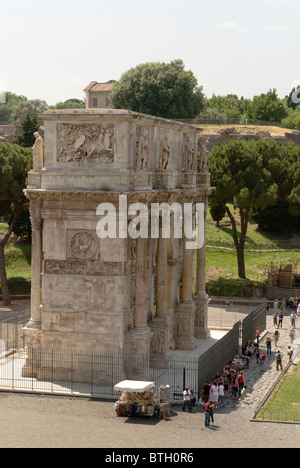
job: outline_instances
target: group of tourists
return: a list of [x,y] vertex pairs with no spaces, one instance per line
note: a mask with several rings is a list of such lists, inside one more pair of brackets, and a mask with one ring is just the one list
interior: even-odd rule
[[205,427],[210,427],[210,423],[214,424],[214,410],[219,406],[223,406],[225,399],[231,396],[232,400],[245,399],[247,386],[245,384],[245,378],[243,369],[246,363],[237,356],[236,356],[229,365],[225,366],[222,372],[218,372],[214,380],[210,382],[208,380],[201,391],[201,401],[204,406],[205,420]]
[[[215,378],[211,381],[207,381],[202,390],[200,402],[204,405],[205,421],[205,427],[209,428],[211,423],[214,424],[214,411],[218,406],[223,406],[225,399],[231,396],[232,400],[245,400],[247,387],[245,382],[244,369],[249,367],[249,361],[254,357],[263,372],[268,356],[272,356],[272,346],[273,340],[277,350],[275,354],[275,361],[277,371],[283,370],[282,361],[282,353],[278,348],[280,337],[279,329],[283,327],[283,322],[289,307],[291,310],[290,320],[291,326],[289,333],[292,345],[295,338],[296,323],[298,318],[300,318],[300,303],[293,298],[284,298],[279,308],[279,301],[275,300],[273,317],[274,329],[273,334],[267,336],[266,341],[266,353],[260,349],[261,343],[261,335],[259,327],[256,331],[255,337],[242,347],[242,356],[236,356],[229,365],[225,366],[222,372],[218,372]],[[196,396],[193,391],[186,389],[183,394],[184,401],[183,412],[188,408],[191,413],[192,407],[196,402]],[[290,345],[286,351],[290,361],[293,357],[293,351]]]

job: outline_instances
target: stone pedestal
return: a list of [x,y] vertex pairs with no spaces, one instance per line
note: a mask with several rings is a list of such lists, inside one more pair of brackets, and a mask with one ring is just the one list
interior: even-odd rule
[[208,325],[208,310],[209,296],[205,293],[200,293],[195,295],[194,299],[195,305],[195,337],[198,339],[206,339],[210,338],[211,334]]
[[195,305],[193,301],[187,302],[182,302],[178,307],[175,314],[175,323],[176,345],[177,350],[194,350],[196,347],[196,340],[194,336]]

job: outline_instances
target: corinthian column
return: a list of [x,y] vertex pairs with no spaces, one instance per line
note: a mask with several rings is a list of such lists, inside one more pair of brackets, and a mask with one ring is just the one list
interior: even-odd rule
[[[204,243],[201,249],[197,250],[197,267],[196,288],[195,303],[196,307],[195,318],[195,337],[198,339],[208,339],[210,336],[210,331],[208,327],[208,302],[209,298],[206,292],[206,229],[204,229]],[[204,223],[206,224],[207,211],[208,207],[208,201],[205,205],[205,210]]]
[[162,238],[162,229],[161,234],[158,240],[157,271],[157,292],[156,311],[156,315],[149,325],[153,334],[151,341],[150,353],[151,359],[151,367],[165,367],[165,360],[170,348],[169,341],[169,325],[168,302],[168,250],[167,252],[168,243],[167,239]]
[[41,206],[39,202],[31,202],[30,211],[30,216],[32,228],[32,243],[31,280],[31,317],[30,321],[25,328],[40,329],[41,327],[41,303],[42,305],[41,291],[42,255],[42,227]]
[[195,306],[193,298],[194,272],[194,250],[186,249],[186,243],[191,241],[185,238],[184,240],[183,253],[182,285],[182,293],[181,302],[176,311],[176,321],[175,325],[176,331],[176,345],[177,349],[186,350],[194,350],[196,347],[196,341],[194,335]]
[[144,329],[148,328],[147,325],[148,303],[148,270],[147,266],[148,244],[148,239],[137,238],[136,259],[136,293],[135,314],[135,318],[134,322],[135,328],[140,329]]
[[[132,376],[136,376],[136,378],[141,378],[141,369],[136,369],[136,363],[132,362],[132,357],[135,356],[143,357],[147,360],[148,358],[148,365],[149,367],[150,349],[150,344],[151,332],[147,325],[148,309],[148,287],[149,283],[148,278],[148,239],[138,238],[136,248],[136,272],[135,311],[133,323],[133,327],[126,336],[125,343],[124,364],[126,371]],[[146,360],[144,363],[146,367],[147,367]]]

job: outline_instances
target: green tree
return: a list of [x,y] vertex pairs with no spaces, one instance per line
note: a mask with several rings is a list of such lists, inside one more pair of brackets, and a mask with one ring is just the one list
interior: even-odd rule
[[298,105],[294,110],[290,108],[288,112],[288,116],[284,119],[283,118],[282,125],[285,126],[287,128],[291,128],[293,129],[300,130],[300,106]]
[[210,212],[213,220],[217,223],[217,227],[219,227],[220,223],[225,216],[226,215],[226,211],[224,207],[224,205],[220,204],[222,203],[212,202],[212,205],[210,202]]
[[[259,207],[264,208],[275,203],[277,199],[278,185],[273,181],[271,172],[268,169],[267,158],[260,154],[256,141],[233,141],[227,144],[216,146],[210,154],[208,161],[208,169],[211,173],[211,184],[217,188],[214,193],[214,197],[224,208],[231,221],[233,238],[237,253],[238,267],[238,274],[240,278],[246,279],[246,274],[244,252],[250,214],[253,207]],[[239,214],[240,232],[238,230],[238,223],[236,218],[230,208],[228,200],[234,200]]]
[[12,145],[7,143],[0,143],[0,218],[4,218],[5,221],[9,223],[9,228],[2,239],[0,239],[0,277],[2,293],[4,305],[10,305],[10,297],[5,266],[5,258],[4,249],[13,231],[19,216],[28,206],[28,201],[24,195],[23,191],[26,186],[28,172],[32,166],[32,150],[16,145]]
[[32,147],[34,144],[35,140],[34,133],[38,131],[39,129],[39,125],[35,116],[31,118],[27,113],[27,115],[23,122],[22,123],[22,134],[18,135],[16,138],[14,143],[24,147]]
[[278,97],[276,89],[268,90],[268,93],[255,96],[252,101],[248,102],[246,109],[246,115],[248,119],[254,120],[258,120],[274,122],[281,122],[283,118],[287,117],[287,108],[285,103],[280,99]]
[[110,98],[112,107],[128,109],[134,111],[166,118],[175,119],[184,119],[193,118],[199,114],[204,107],[204,99],[202,88],[198,86],[197,80],[191,71],[186,71],[182,60],[176,60],[168,64],[164,63],[148,63],[140,65],[128,71],[121,77],[120,81],[115,83]]
[[299,106],[300,102],[300,87],[296,88],[294,87],[289,95],[289,96],[286,97],[287,101],[287,106],[292,109],[294,110]]
[[84,109],[86,106],[85,102],[83,100],[75,99],[77,98],[74,98],[70,99],[66,100],[68,101],[60,102],[57,103],[53,106],[49,106],[49,109]]
[[21,123],[27,116],[28,114],[30,118],[36,118],[38,121],[38,114],[42,114],[44,112],[48,109],[48,105],[45,101],[38,99],[34,99],[36,100],[29,100],[20,102],[18,106],[15,108],[14,113],[14,120]]
[[15,94],[10,92],[6,92],[5,95],[5,103],[0,104],[0,121],[3,121],[9,123],[14,123],[15,110],[19,105],[22,102],[26,102],[27,98],[26,97],[21,95],[19,96]]

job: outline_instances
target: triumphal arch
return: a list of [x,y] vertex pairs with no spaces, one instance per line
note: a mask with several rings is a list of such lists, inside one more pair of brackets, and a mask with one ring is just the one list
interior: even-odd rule
[[[171,350],[193,350],[196,346],[196,339],[208,339],[207,314],[208,299],[205,289],[205,240],[191,248],[195,239],[185,225],[190,217],[197,234],[196,226],[204,222],[211,190],[210,177],[206,170],[206,152],[198,152],[198,127],[123,110],[48,110],[42,116],[44,123],[44,140],[37,134],[34,149],[34,168],[29,174],[26,195],[30,201],[30,210],[32,226],[32,271],[31,318],[25,329],[28,349],[70,350],[88,354],[106,352],[123,353],[124,357],[134,354],[148,356],[150,366],[162,366]],[[35,376],[44,375],[48,372],[39,360],[34,367]],[[33,352],[23,370],[23,376],[32,373]],[[175,221],[182,224],[181,237],[174,228]],[[203,217],[197,215],[196,206],[203,206]],[[158,214],[154,228],[153,206]],[[166,215],[170,224],[168,231],[164,222]],[[169,211],[159,210],[163,207],[173,207]]]

